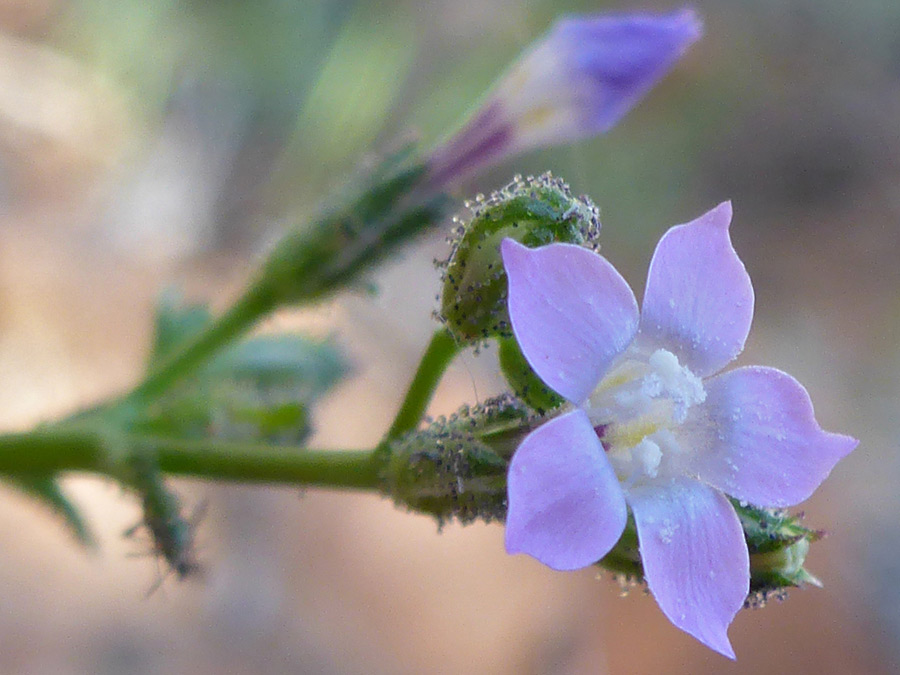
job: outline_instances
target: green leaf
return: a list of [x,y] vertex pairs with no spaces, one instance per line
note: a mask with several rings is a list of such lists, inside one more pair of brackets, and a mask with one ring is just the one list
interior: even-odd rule
[[315,400],[330,389],[347,371],[347,365],[341,353],[330,340],[315,341],[298,334],[279,334],[258,336],[224,351],[210,363],[203,375],[213,379],[227,379],[252,384],[259,388],[292,388],[297,398],[307,401]]
[[[258,336],[224,350],[188,381],[179,386],[145,410],[137,423],[137,430],[149,434],[191,439],[211,436],[233,440],[255,440],[286,444],[302,443],[311,431],[310,412],[312,405],[344,376],[348,368],[343,356],[330,340],[318,341],[296,334]],[[178,344],[178,334],[188,340],[198,313],[192,308],[179,314],[185,320],[179,323],[177,310],[159,314],[181,329],[169,330],[169,336],[177,336],[167,344]]]
[[212,321],[212,316],[207,306],[200,304],[184,304],[180,290],[171,286],[161,294],[156,308],[154,341],[148,362],[148,372],[152,370],[168,357],[201,333]]
[[55,477],[50,475],[15,475],[7,477],[17,488],[51,508],[54,513],[61,517],[79,543],[89,548],[96,548],[96,542],[77,508],[62,491]]

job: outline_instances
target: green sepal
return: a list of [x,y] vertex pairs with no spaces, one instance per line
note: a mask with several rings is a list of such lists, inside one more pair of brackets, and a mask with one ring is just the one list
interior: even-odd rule
[[276,245],[263,267],[259,284],[266,287],[275,299],[275,304],[308,303],[319,299],[344,286],[358,281],[360,276],[398,247],[443,220],[449,202],[444,194],[430,192],[423,184],[427,168],[411,151],[405,150],[380,162],[368,175],[357,180],[352,193],[343,192],[332,202],[342,206],[328,209],[309,227],[293,229]]
[[807,528],[800,524],[801,517],[780,509],[764,509],[751,506],[732,500],[744,530],[750,555],[751,593],[749,604],[755,605],[753,595],[763,600],[770,595],[782,593],[786,588],[807,585],[821,586],[821,582],[802,567],[811,544],[823,536],[822,532]]
[[764,509],[752,506],[733,499],[731,501],[738,515],[745,533],[749,550],[753,553],[765,553],[781,549],[802,539],[806,539],[811,542],[816,541],[822,537],[822,533],[802,526],[799,521],[801,517],[792,515],[787,510],[777,509]]
[[622,535],[616,545],[596,564],[601,567],[621,577],[630,583],[644,583],[642,563],[639,548],[636,527],[632,514],[630,512]]
[[516,396],[541,415],[561,406],[566,401],[548,387],[536,374],[528,363],[514,337],[502,337],[498,339],[499,345],[499,364],[503,374]]
[[471,206],[472,217],[456,231],[458,236],[444,270],[439,316],[460,341],[469,343],[498,336],[510,337],[511,329],[506,305],[507,281],[499,248],[503,239],[509,237],[529,247],[535,247],[557,242],[568,242],[592,248],[596,248],[600,225],[598,211],[588,199],[574,197],[565,183],[548,173],[536,178],[518,178],[486,199],[480,198]]
[[50,507],[53,512],[61,517],[66,526],[80,544],[91,549],[96,548],[96,541],[77,507],[72,503],[62,490],[56,478],[51,475],[23,475],[9,475],[5,477],[20,490]]
[[[799,525],[800,516],[794,516],[784,510],[764,509],[742,504],[736,500],[732,500],[742,526],[748,547],[750,566],[750,590],[745,607],[761,607],[771,597],[783,597],[788,588],[807,585],[822,586],[821,582],[802,567],[811,543],[821,538],[822,533]],[[636,529],[633,517],[630,512],[625,529],[619,541],[613,548],[597,565],[613,573],[626,585],[645,582]]]
[[477,407],[465,407],[450,417],[436,419],[427,428],[406,434],[388,447],[381,475],[383,491],[394,499],[396,503],[412,510],[434,516],[440,525],[453,518],[465,524],[478,519],[488,522],[505,519],[506,510],[506,477],[509,459],[523,436],[536,424],[536,418],[528,408],[512,397],[506,396],[488,401]]

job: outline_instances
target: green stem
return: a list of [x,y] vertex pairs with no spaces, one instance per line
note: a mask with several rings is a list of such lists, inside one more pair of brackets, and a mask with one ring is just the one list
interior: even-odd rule
[[0,472],[16,474],[50,474],[62,471],[81,470],[103,472],[108,464],[108,454],[99,434],[88,430],[64,429],[66,430],[38,429],[31,432],[0,435]]
[[162,473],[206,479],[262,483],[275,483],[371,490],[378,489],[380,464],[374,450],[314,450],[303,448],[279,448],[261,444],[243,444],[203,441],[167,441],[153,440],[151,446],[156,454]]
[[[139,449],[142,453],[155,457],[162,473],[206,479],[364,489],[378,489],[380,463],[375,451],[312,450],[300,447],[278,447],[257,443],[241,443],[212,440],[185,441],[150,437],[130,437],[125,441],[129,450]],[[63,471],[82,471],[113,475],[116,465],[99,434],[88,431],[60,429],[56,430],[40,430],[29,433],[0,435],[0,473],[25,475],[53,474]]]
[[[379,470],[385,455],[378,450],[354,451],[328,451],[272,446],[260,443],[237,443],[208,439],[192,441],[133,436],[119,439],[129,451],[137,447],[156,458],[162,473],[215,480],[310,485],[344,488],[375,489],[379,488]],[[107,474],[115,473],[115,462],[103,440],[103,435],[83,423],[35,430],[29,433],[0,435],[0,473],[21,474],[53,474],[64,471],[83,471]],[[154,373],[125,400],[149,399],[164,392],[166,388],[197,366],[213,351],[250,325],[266,307],[266,296],[248,294],[196,341]],[[446,368],[460,349],[453,336],[444,328],[435,332],[425,352],[396,417],[385,438],[388,442],[415,428],[421,419]]]
[[251,286],[231,307],[187,346],[180,350],[150,373],[148,377],[127,396],[129,400],[152,400],[167,391],[173,384],[191,374],[217,351],[248,330],[264,315],[273,309],[275,302],[274,296],[267,284],[260,281]]
[[443,374],[450,363],[460,350],[457,341],[447,329],[439,329],[434,334],[422,358],[402,404],[386,436],[386,440],[393,440],[414,429],[419,424]]

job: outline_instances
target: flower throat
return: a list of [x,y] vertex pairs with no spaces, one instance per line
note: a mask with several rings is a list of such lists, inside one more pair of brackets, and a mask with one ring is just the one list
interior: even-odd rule
[[690,408],[706,400],[706,392],[700,378],[680,363],[672,352],[660,348],[648,356],[635,350],[629,350],[600,383],[588,399],[585,408],[619,478],[628,486],[672,476],[684,451],[673,433],[687,419]]

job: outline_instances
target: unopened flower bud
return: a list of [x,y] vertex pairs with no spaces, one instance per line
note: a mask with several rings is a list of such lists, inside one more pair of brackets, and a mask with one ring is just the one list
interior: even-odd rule
[[[758,508],[732,500],[741,523],[748,546],[750,569],[750,591],[744,606],[748,608],[761,608],[772,598],[784,598],[788,588],[809,585],[821,587],[821,582],[803,567],[811,543],[821,538],[823,533],[800,526],[801,515],[794,516],[784,510]],[[624,589],[645,582],[643,566],[633,517],[629,517],[624,531],[619,541],[602,560],[598,561],[599,566],[613,573]]]
[[445,268],[439,316],[458,340],[469,343],[497,336],[510,337],[511,333],[507,309],[507,280],[499,249],[504,238],[511,238],[529,247],[536,247],[555,242],[575,243],[596,250],[600,224],[598,210],[589,199],[573,197],[566,183],[548,173],[535,178],[531,177],[524,180],[520,177],[486,199],[482,197],[470,206],[472,213],[470,220],[458,229],[451,254]]
[[682,55],[700,36],[702,28],[698,17],[690,8],[667,13],[598,14],[566,17],[555,23],[548,33],[536,41],[515,61],[484,98],[481,105],[460,129],[434,150],[428,162],[428,175],[431,185],[444,185],[458,180],[481,168],[532,148],[570,142],[607,131],[632,108],[655,83],[668,73]]
[[807,537],[802,537],[793,543],[769,552],[752,554],[750,559],[751,577],[756,577],[760,584],[778,587],[795,586],[807,583],[817,586],[821,586],[821,582],[802,567],[808,553],[811,539]]
[[465,524],[480,518],[487,522],[504,519],[506,511],[506,475],[509,457],[519,442],[533,427],[534,416],[516,399],[507,396],[491,400],[477,407],[465,407],[449,418],[439,418],[425,429],[409,433],[392,445],[382,476],[383,489],[399,504],[412,510],[433,515],[440,525],[455,518]]
[[783,595],[787,588],[807,585],[822,586],[821,582],[803,567],[811,543],[821,539],[822,533],[800,525],[801,516],[794,516],[783,510],[757,508],[735,502],[735,507],[744,530],[750,555],[750,595],[747,602],[748,607],[762,606],[769,597]]

